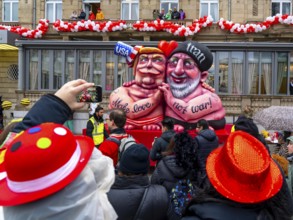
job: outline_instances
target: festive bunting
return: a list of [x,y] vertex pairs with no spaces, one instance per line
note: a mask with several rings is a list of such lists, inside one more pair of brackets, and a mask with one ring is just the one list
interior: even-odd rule
[[57,20],[53,25],[53,27],[56,31],[61,32],[79,32],[83,31],[102,32],[110,32],[119,31],[123,30],[127,28],[126,22],[122,20],[118,21],[112,21],[100,22],[88,20],[87,21],[83,20],[71,22],[59,20]]
[[[59,32],[79,32],[83,31],[100,32],[107,32],[122,31],[127,29],[131,29],[142,32],[157,32],[162,31],[167,32],[176,36],[191,36],[200,32],[204,28],[213,25],[213,18],[210,16],[206,16],[202,18],[194,20],[191,25],[186,26],[170,21],[161,20],[147,21],[138,21],[134,24],[129,24],[127,25],[125,20],[113,21],[99,21],[83,20],[70,22],[68,21],[57,20],[53,25],[54,29]],[[267,17],[264,22],[242,24],[231,21],[228,21],[222,18],[217,22],[219,28],[238,34],[257,33],[267,30],[272,26],[278,24],[293,25],[293,16],[285,14],[286,15],[276,14],[278,15]],[[0,30],[7,30],[18,34],[26,38],[42,38],[47,33],[49,26],[49,21],[45,19],[41,19],[36,29],[32,30],[19,26],[10,26],[0,25]]]
[[45,19],[40,19],[36,29],[32,30],[19,26],[10,26],[0,25],[0,30],[7,30],[20,35],[23,37],[28,38],[41,38],[45,35],[48,30],[49,26],[49,21]]
[[133,24],[133,29],[139,31],[165,31],[170,33],[176,36],[188,36],[193,35],[199,32],[200,32],[202,27],[207,27],[212,25],[213,19],[211,16],[206,16],[204,17],[196,20],[192,22],[192,24],[186,27],[186,26],[174,23],[170,21],[158,20],[160,19],[149,22],[141,21],[137,21],[136,24]]
[[256,33],[264,31],[271,27],[272,25],[281,24],[293,25],[293,16],[277,14],[278,15],[267,17],[264,22],[260,22],[256,24],[243,24],[235,23],[231,21],[226,21],[222,17],[218,23],[219,27],[223,30],[227,30],[231,32],[232,33],[242,34],[251,33]]

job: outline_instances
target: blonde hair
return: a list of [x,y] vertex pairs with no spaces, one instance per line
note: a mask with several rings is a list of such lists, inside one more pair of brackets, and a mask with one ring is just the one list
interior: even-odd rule
[[[150,54],[155,53],[160,54],[164,54],[164,52],[158,48],[152,47],[144,47],[140,48],[140,49],[134,61],[133,69],[135,70],[139,59],[137,58],[142,54]],[[133,75],[135,75],[135,71],[133,71]]]

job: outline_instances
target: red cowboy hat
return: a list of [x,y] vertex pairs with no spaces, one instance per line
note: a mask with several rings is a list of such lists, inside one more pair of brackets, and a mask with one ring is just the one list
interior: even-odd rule
[[211,152],[207,160],[206,166],[207,174],[211,183],[220,194],[234,201],[242,203],[256,203],[264,201],[272,197],[279,192],[283,183],[283,178],[277,165],[270,156],[264,145],[257,139],[245,132],[241,131],[236,131],[231,133],[226,143],[223,147],[220,147]]
[[33,127],[25,131],[21,134],[14,138],[12,142],[8,143],[6,147],[7,149],[4,160],[4,164],[7,177],[0,181],[0,206],[14,206],[30,202],[47,196],[60,190],[75,180],[85,167],[92,153],[94,146],[92,139],[84,136],[75,136],[65,127],[61,125],[52,123],[45,123],[38,126]]

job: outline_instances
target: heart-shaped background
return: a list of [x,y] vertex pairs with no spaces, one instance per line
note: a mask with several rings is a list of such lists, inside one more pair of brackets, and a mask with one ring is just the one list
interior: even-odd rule
[[169,56],[176,47],[177,49],[178,44],[177,42],[172,40],[173,41],[168,42],[164,40],[160,41],[158,44],[158,48],[162,50],[166,56],[166,57],[170,57]]

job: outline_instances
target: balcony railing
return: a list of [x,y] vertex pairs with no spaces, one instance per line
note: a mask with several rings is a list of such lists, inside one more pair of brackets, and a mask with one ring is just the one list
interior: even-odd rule
[[[192,19],[186,19],[184,20],[168,20],[168,22],[172,22],[172,23],[186,26],[191,25],[194,20]],[[129,27],[130,25],[130,27],[138,21],[143,21],[148,22],[155,21],[152,19],[142,19],[138,20],[124,20],[126,21],[126,25]],[[101,22],[106,21],[106,22],[109,21],[119,21],[119,19],[106,19],[102,20],[91,20],[96,22],[97,21]],[[70,19],[62,19],[62,21],[72,22],[76,22],[82,20],[82,19],[75,20],[74,18],[74,20]],[[85,18],[84,20],[86,20]]]

